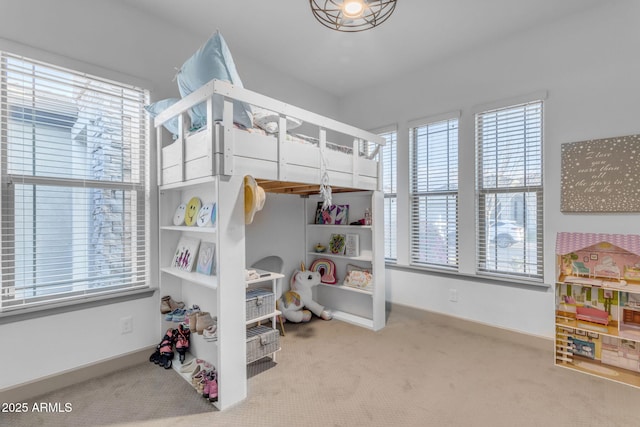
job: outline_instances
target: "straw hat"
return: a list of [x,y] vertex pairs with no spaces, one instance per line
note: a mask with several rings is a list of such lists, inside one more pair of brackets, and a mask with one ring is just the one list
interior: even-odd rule
[[266,196],[263,188],[258,185],[253,177],[249,175],[244,177],[245,219],[245,224],[251,224],[253,221],[255,213],[263,208],[265,202]]

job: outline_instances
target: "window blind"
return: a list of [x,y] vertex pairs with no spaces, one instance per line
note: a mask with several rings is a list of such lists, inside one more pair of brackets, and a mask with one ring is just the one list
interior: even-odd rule
[[397,130],[393,130],[378,134],[386,139],[386,145],[382,147],[378,155],[378,160],[382,163],[383,175],[384,209],[384,233],[385,243],[384,247],[385,259],[392,262],[397,260]]
[[0,309],[5,311],[138,287],[148,287],[147,190],[146,117],[143,107],[148,100],[148,93],[141,89],[0,51],[0,76],[1,194],[2,296]]
[[452,268],[457,268],[458,262],[458,119],[447,119],[410,128],[410,213],[410,259],[412,265]]
[[477,175],[477,259],[479,272],[504,274],[543,280],[543,200],[542,163],[542,100],[484,112],[476,114]]

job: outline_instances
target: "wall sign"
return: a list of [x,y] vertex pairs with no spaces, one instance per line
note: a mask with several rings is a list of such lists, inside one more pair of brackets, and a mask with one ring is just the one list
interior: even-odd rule
[[640,212],[640,135],[626,136],[562,144],[562,167],[561,212]]

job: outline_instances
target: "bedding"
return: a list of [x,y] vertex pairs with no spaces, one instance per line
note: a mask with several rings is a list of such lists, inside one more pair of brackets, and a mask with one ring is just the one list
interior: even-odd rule
[[[227,81],[239,87],[244,87],[235,66],[230,50],[220,32],[216,31],[214,35],[184,63],[176,75],[180,94],[183,98],[214,79]],[[234,100],[233,117],[234,123],[249,128],[253,127],[251,106],[243,102]],[[199,128],[206,125],[206,104],[204,102],[193,107],[189,112],[193,128]],[[214,97],[214,120],[222,120],[223,100],[218,97]]]
[[[149,114],[152,118],[154,118],[163,111],[172,106],[180,100],[176,98],[167,98],[144,106],[145,109]],[[168,130],[173,134],[174,139],[176,138],[179,132],[179,126],[178,117],[174,117],[174,118],[164,123],[164,127]]]
[[[255,126],[270,134],[276,134],[279,130],[279,115],[275,112],[254,106],[252,107],[253,113],[253,122]],[[286,126],[288,132],[302,125],[302,121],[288,116],[286,118]]]

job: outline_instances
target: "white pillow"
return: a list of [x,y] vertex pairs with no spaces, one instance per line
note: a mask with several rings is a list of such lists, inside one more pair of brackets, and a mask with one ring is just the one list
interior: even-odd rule
[[[252,107],[253,115],[253,119],[254,125],[262,129],[269,134],[274,134],[278,132],[279,128],[279,115],[275,112],[265,109],[257,107]],[[288,116],[287,115],[286,120],[287,131],[294,129],[302,125],[302,121]]]

